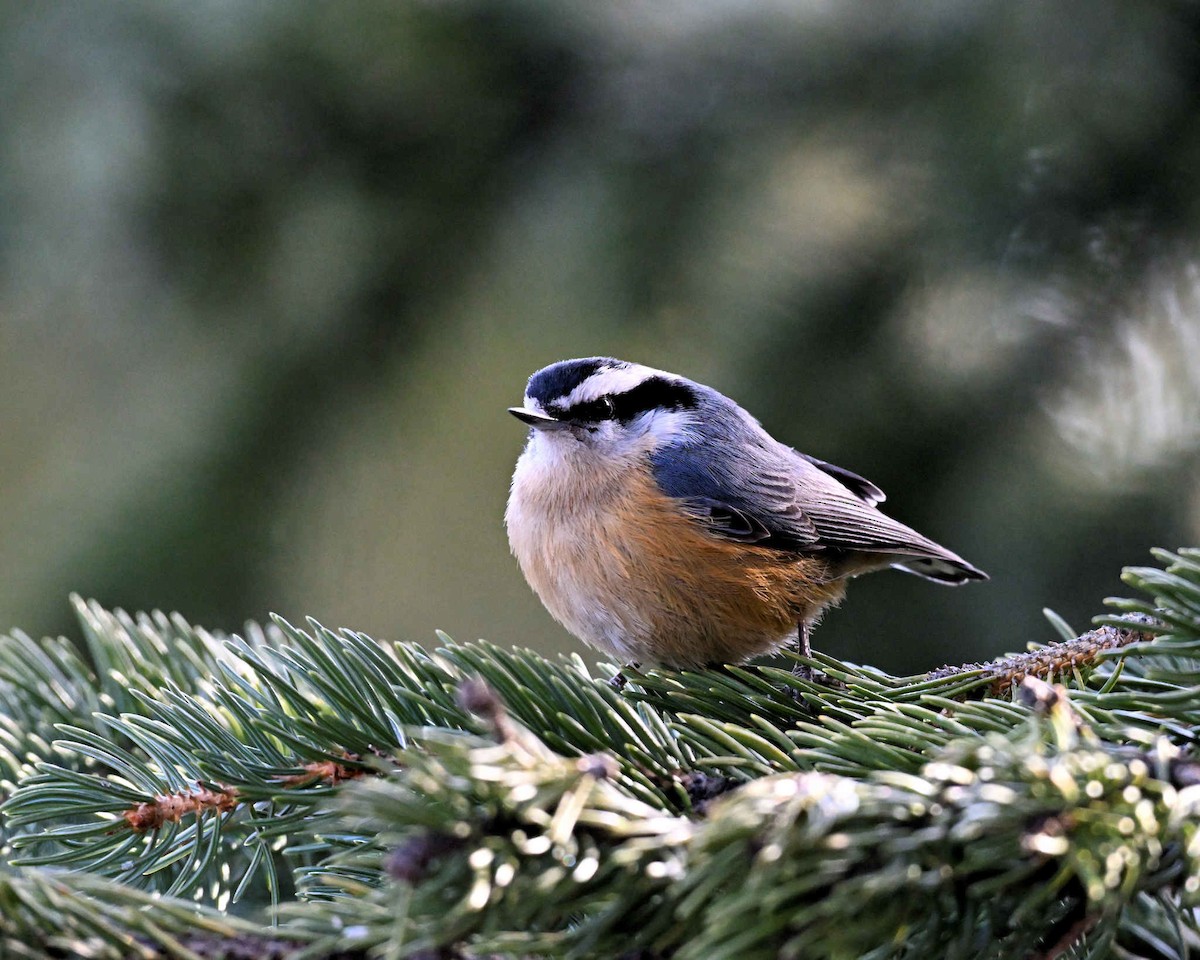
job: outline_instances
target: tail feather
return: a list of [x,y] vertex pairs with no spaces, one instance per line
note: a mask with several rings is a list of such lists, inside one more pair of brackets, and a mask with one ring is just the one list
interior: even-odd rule
[[952,585],[958,585],[975,580],[989,580],[988,575],[960,558],[938,557],[913,557],[892,563],[893,568],[922,577],[931,581]]

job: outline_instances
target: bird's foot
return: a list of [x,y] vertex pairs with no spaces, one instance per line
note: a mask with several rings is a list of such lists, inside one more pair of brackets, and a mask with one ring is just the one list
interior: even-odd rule
[[[800,622],[798,626],[796,648],[796,652],[803,657],[811,657],[811,645],[810,640],[811,624],[807,622]],[[792,669],[793,675],[810,682],[819,682],[818,677],[823,675],[818,673],[814,668],[805,664],[795,663]]]

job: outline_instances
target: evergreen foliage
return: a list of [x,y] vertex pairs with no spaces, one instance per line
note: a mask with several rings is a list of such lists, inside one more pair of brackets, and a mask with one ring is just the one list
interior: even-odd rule
[[1157,553],[1164,566],[1125,571],[1142,599],[1111,601],[1117,612],[1082,636],[997,660],[899,678],[817,654],[799,673],[768,664],[682,672],[625,670],[623,687],[607,668],[594,675],[578,656],[551,661],[527,651],[449,642],[435,650],[280,620],[237,637],[215,636],[172,615],[130,616],[76,600],[86,646],[14,633],[0,641],[0,779],[6,866],[0,866],[0,955],[18,957],[671,957],[680,960],[786,957],[1184,957],[1200,955],[1200,763],[1191,755],[1200,722],[1200,549]]

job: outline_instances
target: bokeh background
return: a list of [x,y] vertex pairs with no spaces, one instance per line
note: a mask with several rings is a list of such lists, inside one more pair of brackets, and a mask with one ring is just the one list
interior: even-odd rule
[[533,369],[560,358],[607,353],[688,374],[736,397],[788,443],[869,476],[888,492],[891,511],[992,573],[991,583],[951,591],[893,572],[862,579],[816,634],[818,648],[903,672],[1007,651],[1054,637],[1040,610],[1050,605],[1081,630],[1150,548],[1200,542],[1200,19],[1194,2],[935,0],[887,3],[444,0],[440,2],[230,3],[213,0],[0,5],[0,628],[72,633],[69,590],[132,609],[171,608],[204,625],[232,630],[272,612],[432,644],[435,631],[552,651],[574,645],[531,596],[506,548],[501,513],[523,430],[506,415]]

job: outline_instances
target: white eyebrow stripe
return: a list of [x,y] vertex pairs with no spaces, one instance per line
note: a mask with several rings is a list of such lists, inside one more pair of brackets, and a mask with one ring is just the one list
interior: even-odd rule
[[625,393],[651,378],[657,376],[673,381],[677,378],[668,372],[636,364],[632,364],[626,367],[601,369],[580,383],[568,396],[565,401],[567,408],[578,403],[586,403],[605,395]]

